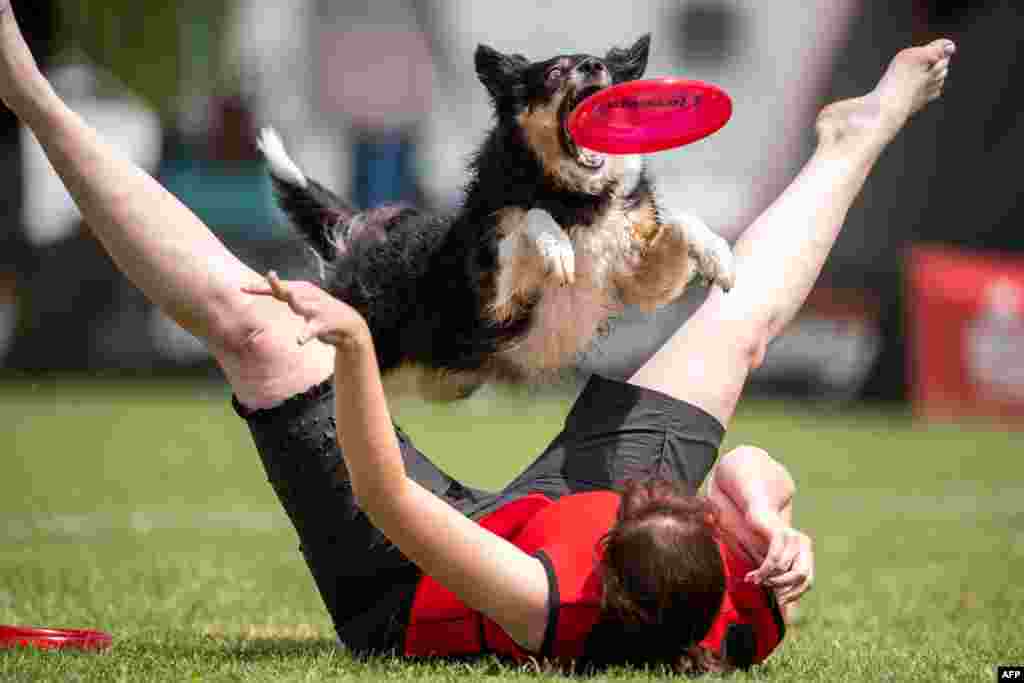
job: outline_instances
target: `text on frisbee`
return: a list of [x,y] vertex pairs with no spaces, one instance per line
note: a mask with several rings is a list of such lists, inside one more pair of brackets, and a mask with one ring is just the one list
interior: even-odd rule
[[588,97],[572,111],[567,122],[569,133],[577,145],[599,152],[611,154],[644,154],[687,145],[715,133],[727,123],[732,113],[732,100],[722,88],[702,81],[673,78],[658,78],[633,81],[611,86]]

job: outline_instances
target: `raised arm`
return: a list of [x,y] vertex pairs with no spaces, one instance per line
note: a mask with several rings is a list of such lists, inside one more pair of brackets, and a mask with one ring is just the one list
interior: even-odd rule
[[372,340],[366,322],[354,309],[309,282],[280,282],[272,272],[267,281],[245,287],[248,293],[273,296],[284,302],[308,322],[297,341],[302,345],[315,338],[336,348],[335,384],[337,433],[355,497],[372,522],[413,562],[460,597],[468,605],[492,618],[519,644],[532,652],[541,649],[547,620],[548,577],[540,561],[472,521],[407,476],[383,390]]
[[720,526],[730,545],[745,552],[759,568],[746,577],[775,589],[780,603],[785,604],[796,600],[812,586],[814,573],[814,557],[810,538],[792,527],[792,513],[795,484],[787,469],[761,449],[743,445],[722,456],[709,477],[707,494],[716,504],[721,514]]

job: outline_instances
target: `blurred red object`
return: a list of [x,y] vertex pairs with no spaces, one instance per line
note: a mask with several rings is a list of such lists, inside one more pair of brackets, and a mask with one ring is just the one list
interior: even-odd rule
[[31,627],[0,625],[0,648],[31,647],[42,649],[60,649],[101,650],[110,647],[112,643],[111,635],[100,631],[76,629],[58,629]]
[[984,416],[1024,426],[1024,258],[1019,256],[982,254],[945,247],[918,246],[911,250],[907,267],[908,353],[909,383],[915,414],[926,419],[948,419],[973,416]]
[[325,114],[346,116],[357,126],[372,129],[392,129],[418,123],[431,112],[434,83],[433,61],[425,38],[420,32],[396,30],[340,30],[326,29],[321,34],[320,104]]

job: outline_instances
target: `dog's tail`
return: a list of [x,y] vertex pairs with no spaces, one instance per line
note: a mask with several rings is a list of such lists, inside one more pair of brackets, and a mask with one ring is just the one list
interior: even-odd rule
[[338,254],[339,241],[357,212],[335,194],[304,174],[289,156],[280,137],[273,128],[263,128],[258,136],[257,145],[266,159],[279,205],[320,258],[329,263],[335,260]]

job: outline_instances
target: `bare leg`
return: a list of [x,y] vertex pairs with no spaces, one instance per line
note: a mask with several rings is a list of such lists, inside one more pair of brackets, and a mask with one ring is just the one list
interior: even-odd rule
[[233,256],[197,218],[145,172],[118,156],[90,127],[58,98],[38,69],[23,40],[7,0],[0,0],[0,98],[31,128],[81,210],[87,224],[123,272],[154,302],[186,329],[206,341],[241,400],[251,407],[267,407],[328,377],[333,369],[333,349],[315,342],[299,348],[295,341],[304,324],[284,303],[243,294],[241,287],[258,279],[257,275]]
[[761,362],[767,343],[785,327],[806,299],[836,238],[847,213],[878,157],[912,115],[940,95],[954,46],[943,39],[923,47],[904,50],[895,57],[875,89],[864,97],[838,102],[824,109],[817,122],[818,145],[811,159],[784,193],[742,234],[734,247],[736,283],[728,295],[714,287],[703,305],[629,381],[665,393],[704,409],[727,426],[750,370]]

